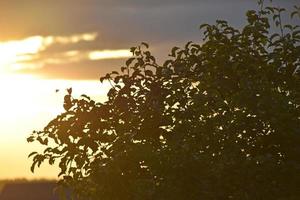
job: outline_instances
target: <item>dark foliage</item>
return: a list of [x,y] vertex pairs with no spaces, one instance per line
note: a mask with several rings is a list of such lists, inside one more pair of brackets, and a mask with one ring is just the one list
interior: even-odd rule
[[[173,47],[170,57],[162,66],[156,63],[155,59],[148,50],[148,44],[144,43],[137,47],[131,49],[133,56],[119,72],[113,72],[101,78],[101,81],[110,81],[112,86],[108,94],[108,102],[98,103],[84,95],[78,99],[73,99],[71,89],[65,97],[64,107],[66,111],[54,119],[42,131],[34,132],[27,141],[37,141],[48,147],[41,153],[33,153],[33,161],[32,170],[46,160],[51,164],[58,160],[61,171],[61,184],[72,187],[76,194],[94,199],[277,199],[300,199],[300,193],[300,45],[300,30],[298,25],[283,24],[282,19],[284,9],[273,7],[265,7],[260,0],[260,11],[247,11],[247,24],[240,30],[233,28],[225,21],[217,20],[215,25],[204,24],[200,28],[204,30],[204,40],[202,44],[189,43],[183,48]],[[298,14],[294,11],[292,17]]]

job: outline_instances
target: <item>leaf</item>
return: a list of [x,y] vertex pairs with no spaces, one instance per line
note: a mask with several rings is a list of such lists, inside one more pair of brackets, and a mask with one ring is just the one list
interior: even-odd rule
[[192,45],[192,41],[190,41],[185,45],[185,49],[188,49],[190,45],[191,43]]
[[65,174],[65,171],[62,171],[58,174],[58,178],[59,177]]
[[284,28],[286,28],[290,30],[293,30],[293,26],[289,24],[285,25],[284,24]]
[[163,65],[165,67],[167,67],[175,61],[171,60],[166,60]]
[[37,163],[37,161],[34,161],[32,164],[30,169],[33,174],[34,172],[35,166]]
[[35,139],[38,141],[42,144],[43,144],[43,141],[41,137],[39,136]]
[[120,74],[116,71],[112,71],[111,74],[111,75],[115,75],[113,74],[117,75]]
[[124,73],[124,71],[128,68],[123,66],[121,68],[121,72]]
[[68,88],[67,91],[70,96],[72,93],[72,88]]
[[126,62],[126,66],[128,66],[136,59],[134,58],[129,58]]
[[64,103],[63,106],[66,111],[68,111],[72,106],[71,95],[69,94],[70,95],[65,95],[64,99]]
[[148,76],[153,76],[153,72],[150,70],[145,70],[145,75]]
[[149,48],[149,45],[147,43],[143,42],[140,44],[144,46],[147,48]]
[[132,73],[132,77],[135,77],[141,75],[141,74],[140,70],[136,70]]
[[272,7],[266,7],[265,9],[272,12],[273,14],[274,12],[274,8]]
[[283,12],[287,10],[285,8],[281,8],[280,7],[279,12]]
[[38,153],[39,152],[33,152],[29,154],[28,157],[29,158],[34,155]]
[[276,33],[272,35],[271,34],[270,41],[272,41],[275,37],[279,37],[281,36],[277,33]]
[[192,44],[191,46],[197,49],[200,49],[202,47],[200,45],[196,44]]
[[151,62],[155,62],[156,60],[154,56],[149,56],[149,59],[153,61]]
[[27,138],[27,142],[29,143],[34,141],[35,137],[33,136],[31,136]]
[[[121,76],[117,76],[116,78],[115,76],[114,83],[116,84],[118,84],[122,78]],[[117,86],[119,85],[115,85]]]
[[143,53],[147,56],[145,57],[150,57],[151,55],[152,54],[148,51],[146,51]]
[[211,25],[207,24],[201,24],[200,27],[200,29],[202,29],[206,27],[209,27]]
[[216,23],[219,24],[227,24],[227,21],[223,20],[216,20]]
[[130,50],[130,52],[134,53],[133,54],[133,56],[136,49],[136,47],[131,47]]
[[48,145],[48,138],[45,138],[43,142],[44,145]]
[[102,84],[105,79],[105,77],[100,77],[100,81]]
[[171,51],[171,52],[170,56],[175,57],[176,55],[176,51],[180,49],[179,47],[173,47]]
[[55,163],[55,159],[56,158],[52,157],[48,159],[50,160],[47,162],[51,165],[53,165]]
[[290,16],[291,18],[295,18],[293,17],[298,14],[298,11],[295,11],[291,13]]
[[296,31],[295,30],[292,34],[293,37],[295,37],[300,34],[300,30]]

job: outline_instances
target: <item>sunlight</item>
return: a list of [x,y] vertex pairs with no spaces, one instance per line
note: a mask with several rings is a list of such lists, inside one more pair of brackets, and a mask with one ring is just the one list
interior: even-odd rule
[[23,40],[19,40],[4,42],[0,42],[0,72],[4,72],[9,71],[13,69],[19,68],[18,63],[27,61],[32,59],[35,54],[38,53],[43,46],[43,38],[40,36],[32,36],[34,37],[30,37]]
[[77,43],[83,41],[92,41],[96,39],[98,33],[84,33],[82,34],[76,34],[68,36],[48,36],[44,37],[40,36],[33,36],[20,40],[14,40],[10,41],[0,42],[0,73],[4,73],[17,70],[34,66],[38,67],[42,65],[36,63],[36,66],[33,62],[32,64],[24,63],[39,57],[38,54],[42,51],[46,49],[50,46],[54,44],[68,44]]
[[[5,164],[1,162],[0,171],[0,177],[4,178],[23,177],[29,178],[40,177],[54,178],[57,173],[56,168],[45,166],[35,174],[30,173],[30,161],[26,156],[35,149],[36,150],[38,145],[29,145],[26,141],[27,136],[34,130],[40,130],[52,119],[57,115],[64,111],[63,106],[63,100],[66,93],[66,89],[72,87],[74,97],[78,97],[85,93],[95,100],[103,102],[107,99],[106,94],[110,88],[109,82],[101,84],[98,80],[47,80],[37,77],[29,75],[16,75],[5,73],[7,74],[0,74],[0,89],[1,93],[0,104],[0,137],[2,138],[0,142],[0,160],[6,160]],[[22,169],[18,166],[24,166]],[[9,156],[6,152],[10,152]]]
[[89,53],[89,58],[92,60],[96,60],[112,58],[124,58],[132,56],[132,53],[128,50],[104,50],[102,51],[93,51]]
[[[74,44],[83,41],[89,42],[95,40],[98,35],[94,33],[86,33],[66,36],[32,36],[20,40],[4,41],[0,42],[0,89],[1,93],[0,104],[0,136],[2,139],[0,142],[0,160],[5,160],[7,163],[0,165],[0,177],[10,178],[13,177],[24,177],[28,178],[39,177],[50,177],[54,178],[57,173],[56,168],[51,168],[47,166],[41,169],[38,174],[34,175],[30,173],[30,161],[27,156],[37,145],[28,145],[26,141],[27,136],[34,130],[42,129],[49,121],[64,111],[63,105],[64,95],[66,95],[66,89],[72,87],[74,91],[72,95],[76,98],[80,98],[80,95],[85,94],[97,101],[103,102],[107,100],[107,93],[111,86],[108,82],[101,83],[97,80],[66,80],[62,79],[58,80],[48,79],[28,74],[19,74],[18,70],[25,69],[34,69],[42,67],[49,64],[73,63],[88,60],[111,59],[122,58],[131,56],[130,52],[126,50],[87,50],[69,49],[52,55],[50,54],[43,58],[43,53],[56,44],[63,45]],[[27,166],[22,169],[18,166]],[[8,156],[7,152],[11,152]]]
[[126,58],[132,56],[132,54],[129,50],[123,49],[108,50],[94,49],[96,50],[90,49],[78,50],[75,46],[68,48],[63,51],[53,52],[49,53],[47,49],[56,48],[56,46],[75,44],[82,42],[89,42],[94,41],[98,37],[98,33],[84,33],[82,34],[76,34],[65,36],[33,36],[23,39],[19,40],[5,41],[0,42],[0,74],[7,73],[13,73],[23,69],[33,69],[42,68],[48,65],[56,64],[77,63],[83,61],[92,60],[113,59]]
[[13,117],[17,113],[23,115],[27,115],[37,111],[37,110],[42,109],[37,106],[34,101],[39,95],[38,91],[36,91],[40,85],[35,85],[34,83],[35,77],[27,75],[16,75],[2,74],[0,77],[0,89],[1,93],[0,104],[1,112],[0,116],[0,120],[6,120],[4,118],[8,119]]
[[[14,75],[2,74],[0,77],[0,89],[1,93],[0,104],[1,111],[0,120],[4,120],[16,116],[16,112],[20,115],[28,116],[29,115],[35,115],[39,113],[44,112],[50,115],[54,116],[63,111],[62,104],[63,97],[66,93],[66,89],[72,87],[74,92],[73,94],[76,98],[83,94],[89,95],[99,101],[106,101],[106,94],[111,86],[107,83],[100,84],[100,81],[90,80],[83,81],[67,80],[44,80],[31,75]],[[57,90],[60,92],[55,92]]]

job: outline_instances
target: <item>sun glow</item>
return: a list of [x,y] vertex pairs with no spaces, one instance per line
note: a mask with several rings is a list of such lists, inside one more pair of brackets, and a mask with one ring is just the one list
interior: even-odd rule
[[[0,77],[0,89],[1,93],[0,104],[0,121],[10,118],[13,119],[17,114],[26,116],[31,115],[35,115],[42,112],[54,116],[63,111],[62,103],[63,97],[67,88],[73,87],[74,97],[78,97],[83,94],[89,95],[94,99],[102,102],[106,100],[106,94],[110,88],[109,83],[100,84],[100,82],[96,80],[44,80],[34,76],[28,75],[16,75],[2,74]],[[57,90],[60,92],[55,92]]]
[[[33,69],[42,68],[48,65],[53,65],[76,63],[89,60],[116,59],[129,57],[133,55],[129,50],[123,49],[108,50],[94,49],[80,49],[82,42],[86,43],[95,41],[98,37],[98,33],[85,33],[81,34],[75,34],[67,36],[33,36],[19,40],[0,42],[0,73],[12,73],[24,69]],[[53,52],[53,49],[62,47],[64,45],[64,51],[61,51]]]
[[66,89],[72,87],[74,97],[76,98],[83,94],[90,96],[94,100],[102,102],[107,99],[106,95],[111,86],[107,83],[100,84],[99,80],[52,80],[28,74],[22,74],[18,70],[30,67],[34,69],[41,67],[48,64],[58,64],[66,62],[72,63],[84,60],[116,58],[125,56],[126,52],[122,51],[104,51],[98,50],[94,57],[90,57],[92,50],[68,49],[65,51],[54,54],[44,55],[44,51],[56,44],[62,45],[73,44],[83,41],[87,42],[95,40],[97,34],[78,34],[80,35],[62,36],[34,36],[19,40],[0,42],[0,89],[1,93],[0,100],[0,138],[0,161],[6,161],[1,163],[0,168],[0,178],[13,178],[18,177],[35,178],[40,177],[55,178],[57,173],[57,169],[47,166],[40,170],[35,174],[31,174],[30,170],[30,161],[27,157],[29,153],[37,148],[33,145],[28,145],[26,141],[27,136],[34,130],[40,130],[52,119],[62,112],[64,112],[63,105],[63,100],[66,93]]
[[89,53],[89,58],[92,60],[109,59],[116,58],[124,58],[132,56],[132,53],[128,50],[104,50],[102,51],[93,51]]
[[77,43],[83,41],[87,41],[87,42],[95,40],[97,36],[97,33],[86,33],[82,34],[76,34],[68,36],[32,36],[21,40],[17,40],[2,42],[0,42],[0,73],[8,72],[17,70],[28,67],[32,68],[32,66],[41,67],[40,61],[39,63],[33,63],[29,64],[27,63],[39,57],[39,53],[54,44],[72,44]]
[[38,169],[36,173],[32,174],[29,169],[31,161],[27,157],[30,152],[38,149],[37,145],[27,144],[26,139],[33,130],[40,130],[52,119],[62,112],[64,112],[63,105],[63,100],[66,93],[66,89],[72,87],[74,97],[78,97],[82,94],[90,95],[92,99],[102,102],[106,100],[106,94],[110,88],[109,83],[100,84],[98,80],[47,80],[32,76],[24,75],[0,74],[0,89],[1,93],[0,100],[0,161],[6,161],[1,163],[0,168],[0,178],[13,178],[17,177],[36,178],[44,177],[45,178],[55,178],[58,170],[52,166],[45,165],[42,169]]
[[19,63],[27,61],[32,59],[34,55],[38,53],[41,49],[43,46],[43,38],[40,36],[32,36],[34,37],[30,37],[23,40],[15,41],[1,42],[0,45],[0,72],[8,71],[19,68]]

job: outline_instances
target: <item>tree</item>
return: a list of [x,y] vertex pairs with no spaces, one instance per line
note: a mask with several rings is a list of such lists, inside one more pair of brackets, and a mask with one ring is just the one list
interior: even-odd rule
[[[47,161],[51,164],[58,160],[60,169],[61,185],[72,188],[77,198],[94,199],[298,199],[300,195],[300,88],[300,31],[298,25],[283,24],[282,15],[286,9],[274,7],[266,7],[259,0],[260,10],[247,12],[247,24],[240,30],[233,28],[225,21],[218,19],[214,25],[204,24],[200,26],[204,31],[204,39],[202,44],[188,42],[184,48],[174,47],[170,54],[171,59],[165,61],[163,65],[159,65],[148,49],[148,44],[144,43],[131,49],[133,56],[126,61],[126,66],[122,67],[120,72],[113,71],[99,80],[111,82],[112,87],[108,93],[108,100],[104,103],[96,102],[85,95],[78,99],[72,97],[72,89],[68,90],[64,104],[65,112],[55,118],[42,131],[36,131],[28,138],[28,142],[37,141],[46,147],[42,153],[32,152],[33,162],[31,170]],[[292,12],[291,17],[299,14],[299,8],[295,6],[298,11]]]

